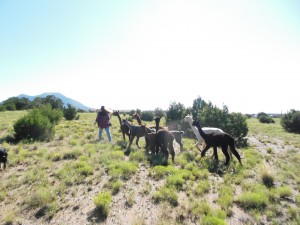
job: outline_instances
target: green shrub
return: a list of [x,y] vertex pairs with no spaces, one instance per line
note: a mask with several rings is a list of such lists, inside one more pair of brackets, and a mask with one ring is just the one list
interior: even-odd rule
[[42,114],[40,110],[36,109],[34,109],[28,114],[16,121],[14,125],[15,137],[16,140],[19,141],[23,139],[32,140],[36,140],[43,141],[48,140],[53,138],[54,134],[54,126],[50,121],[48,117]]
[[109,213],[109,209],[111,202],[112,197],[110,193],[108,192],[101,192],[103,193],[98,193],[98,195],[94,197],[94,203],[96,207],[97,211],[98,209],[101,215],[102,216],[106,218],[107,217]]
[[154,117],[154,115],[152,111],[143,111],[141,114],[141,119],[145,121],[153,121]]
[[63,111],[65,119],[68,120],[72,120],[76,119],[77,113],[77,109],[73,106],[70,104],[68,104],[66,109],[65,107]]
[[39,108],[34,109],[26,115],[22,117],[14,123],[13,127],[14,127],[16,141],[21,141],[19,140],[26,139],[31,141],[36,140],[42,141],[51,140],[54,136],[54,125],[58,123],[62,117],[62,112],[58,109],[52,109],[50,104],[46,105],[43,105]]
[[265,115],[261,115],[263,116],[258,117],[259,122],[264,123],[275,123],[275,122],[271,116]]
[[47,105],[42,105],[38,108],[44,116],[45,116],[49,119],[50,123],[57,125],[62,118],[63,117],[63,113],[62,110],[58,109],[54,109],[50,104],[45,104]]
[[300,111],[293,110],[289,110],[291,111],[281,117],[281,121],[280,122],[282,126],[285,130],[289,132],[300,133]]

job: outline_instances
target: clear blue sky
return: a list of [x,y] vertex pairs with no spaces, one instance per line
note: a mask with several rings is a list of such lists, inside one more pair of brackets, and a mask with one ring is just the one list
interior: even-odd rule
[[264,112],[285,112],[291,109],[300,110],[300,93],[299,89],[300,67],[300,0],[251,0],[246,1],[234,0],[225,1],[185,0],[118,1],[114,0],[101,1],[53,0],[38,1],[26,0],[0,0],[0,101],[20,94],[37,95],[46,92],[59,92],[90,107],[98,108],[102,105],[112,109],[139,109],[143,110],[159,108],[167,109],[172,101],[183,103],[187,108],[199,96],[206,101],[210,101],[217,106],[227,105],[231,112],[253,113]]

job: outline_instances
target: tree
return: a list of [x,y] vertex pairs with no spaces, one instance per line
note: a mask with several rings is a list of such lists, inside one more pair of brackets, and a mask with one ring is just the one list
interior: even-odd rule
[[286,114],[281,117],[281,121],[280,122],[282,126],[285,130],[289,132],[300,133],[300,111],[297,111],[293,109]]
[[63,109],[63,104],[62,100],[58,98],[53,95],[50,95],[46,96],[46,98],[43,98],[42,103],[45,104],[49,104],[51,105],[53,109]]
[[72,120],[76,118],[77,112],[76,108],[74,107],[70,104],[68,104],[66,109],[65,107],[64,110],[64,116],[66,120]]
[[183,117],[185,114],[185,108],[183,104],[175,102],[171,102],[171,103],[167,111],[166,112],[166,121],[169,128],[170,126],[170,129],[178,129],[179,121],[182,121]]
[[155,107],[154,116],[157,117],[164,117],[166,115],[164,111],[164,110],[161,109],[157,107],[156,109]]
[[257,117],[261,123],[275,123],[274,119],[270,116],[267,114],[263,112],[261,112],[257,114]]
[[145,121],[153,121],[154,117],[154,115],[152,111],[143,111],[141,115],[141,119]]

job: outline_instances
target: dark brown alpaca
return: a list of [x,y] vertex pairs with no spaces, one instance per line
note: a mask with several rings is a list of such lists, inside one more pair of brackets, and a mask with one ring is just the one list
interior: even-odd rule
[[230,157],[228,151],[228,147],[229,145],[231,151],[235,156],[238,160],[241,165],[242,165],[241,159],[239,154],[235,148],[234,142],[234,138],[228,134],[226,133],[218,133],[214,132],[209,134],[204,133],[200,126],[200,125],[199,121],[193,121],[192,125],[197,127],[200,134],[204,140],[206,144],[206,146],[202,152],[201,153],[201,157],[205,157],[205,154],[207,150],[211,147],[213,147],[215,152],[217,151],[217,147],[221,147],[221,149],[226,158],[225,166],[226,165],[228,165],[230,161]]
[[[145,136],[145,131],[143,130],[146,129],[146,132],[151,132],[148,127],[144,128],[143,128],[140,126],[136,126],[131,124],[125,119],[122,120],[122,121],[130,130],[130,139],[129,144],[127,148],[129,149],[135,137],[136,137],[136,146],[137,144],[138,148],[142,148],[139,145],[139,138]],[[145,137],[146,145],[146,146],[148,145],[148,141],[146,137]]]
[[1,168],[1,162],[3,165],[3,169],[6,169],[7,157],[8,155],[6,149],[2,147],[0,147],[0,170]]
[[130,130],[128,126],[123,123],[122,122],[120,116],[119,110],[116,111],[115,112],[114,110],[113,115],[118,117],[120,124],[120,128],[123,136],[124,142],[125,140],[125,135],[127,135],[129,140],[130,140]]
[[175,152],[173,146],[174,137],[171,132],[167,131],[169,130],[161,129],[157,131],[159,132],[155,133],[148,133],[145,125],[141,125],[142,129],[143,128],[145,136],[150,141],[149,146],[152,153],[157,155],[159,152],[160,149],[163,154],[164,154],[165,162],[165,166],[168,162],[169,153],[171,154],[172,158],[172,162],[174,163],[175,156]]
[[[180,146],[180,152],[184,151],[183,150],[183,145],[182,140],[184,132],[182,131],[173,130],[169,132],[172,133],[176,141]],[[156,131],[157,133],[159,129],[161,129],[159,125],[161,117],[155,117],[155,120],[154,118],[156,125]]]

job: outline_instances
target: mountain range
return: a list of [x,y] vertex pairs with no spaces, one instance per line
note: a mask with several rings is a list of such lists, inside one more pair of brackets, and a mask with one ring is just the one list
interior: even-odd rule
[[21,94],[17,96],[17,98],[21,98],[23,97],[27,98],[31,101],[35,99],[37,97],[44,98],[49,95],[52,95],[56,97],[57,98],[61,99],[64,105],[64,107],[67,107],[68,104],[70,104],[74,107],[78,109],[82,109],[83,110],[88,111],[92,108],[90,107],[88,107],[77,101],[73,99],[67,97],[60,93],[54,92],[47,92],[42,94],[34,96],[30,96],[25,94]]

